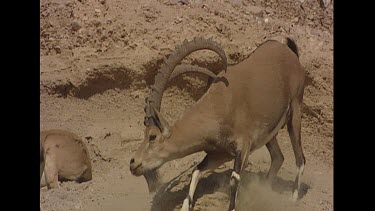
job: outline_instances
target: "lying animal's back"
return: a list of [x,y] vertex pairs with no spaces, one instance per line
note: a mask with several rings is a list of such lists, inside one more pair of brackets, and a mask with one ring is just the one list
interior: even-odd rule
[[45,153],[53,153],[56,160],[59,171],[59,175],[63,176],[66,175],[74,175],[81,174],[86,169],[91,169],[91,162],[88,149],[80,137],[70,132],[62,130],[49,130],[41,132],[41,144],[43,148]]
[[51,129],[49,130],[45,130],[40,132],[40,141],[41,145],[43,145],[45,140],[47,136],[56,135],[64,136],[65,137],[69,137],[73,139],[81,140],[81,138],[75,134],[71,132],[65,130],[59,129]]

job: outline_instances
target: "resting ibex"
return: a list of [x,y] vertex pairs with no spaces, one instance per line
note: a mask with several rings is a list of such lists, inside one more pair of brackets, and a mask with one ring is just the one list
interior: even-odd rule
[[92,180],[92,173],[91,162],[88,149],[80,137],[79,137],[74,134],[64,130],[55,130],[49,130],[40,132],[40,169],[41,187],[47,186],[49,189],[58,187],[58,181],[67,180],[81,182]]
[[[305,160],[301,144],[301,110],[304,88],[304,73],[298,58],[298,52],[295,43],[290,39],[286,37],[286,44],[272,40],[267,41],[260,46],[244,61],[219,74],[220,79],[225,79],[226,83],[219,83],[218,76],[207,92],[171,127],[160,113],[161,99],[169,79],[186,72],[198,72],[207,74],[208,70],[190,65],[177,65],[180,61],[192,52],[203,49],[208,49],[217,52],[224,61],[225,70],[227,60],[224,52],[218,44],[210,39],[196,38],[190,42],[186,41],[173,52],[165,62],[156,76],[150,95],[146,100],[144,141],[130,162],[130,171],[137,176],[154,171],[166,162],[183,157],[204,150],[207,154],[203,160],[197,165],[192,174],[189,192],[182,206],[182,210],[192,209],[193,196],[200,177],[208,172],[212,171],[225,162],[234,159],[234,167],[230,181],[231,190],[229,210],[234,210],[236,195],[242,171],[247,164],[248,156],[254,151],[265,145],[269,151],[272,161],[267,177],[268,181],[272,181],[278,172],[283,162],[284,158],[276,139],[279,130],[287,125],[295,156],[297,168],[297,174],[293,189],[293,199],[297,200],[300,187],[300,179],[304,170]],[[178,70],[173,73],[174,69]]]

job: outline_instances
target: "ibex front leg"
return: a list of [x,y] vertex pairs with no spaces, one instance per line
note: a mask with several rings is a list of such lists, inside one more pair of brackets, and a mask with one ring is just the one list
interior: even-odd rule
[[195,167],[193,171],[188,195],[184,201],[182,206],[181,211],[184,211],[193,210],[193,199],[196,188],[200,178],[206,174],[214,170],[221,165],[226,162],[231,160],[232,159],[228,154],[222,153],[208,153],[202,161]]
[[240,175],[244,167],[247,163],[248,157],[249,148],[245,143],[246,147],[245,145],[242,149],[236,151],[234,164],[234,168],[230,179],[231,193],[230,198],[230,202],[229,211],[234,211],[235,209],[235,205],[237,196],[237,192],[239,187],[240,181]]

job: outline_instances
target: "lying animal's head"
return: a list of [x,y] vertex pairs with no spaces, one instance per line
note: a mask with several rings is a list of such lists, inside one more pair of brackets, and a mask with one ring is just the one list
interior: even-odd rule
[[196,38],[189,42],[184,41],[183,45],[177,46],[175,50],[164,63],[155,77],[155,82],[151,89],[150,96],[146,98],[146,104],[144,109],[145,113],[144,123],[146,127],[144,134],[144,140],[132,159],[130,161],[130,170],[134,175],[139,176],[158,168],[169,160],[169,154],[167,146],[170,141],[169,139],[172,133],[168,123],[163,117],[160,111],[162,96],[168,81],[186,72],[194,72],[204,74],[214,78],[216,78],[215,74],[204,68],[192,65],[178,65],[184,58],[193,52],[198,50],[207,49],[214,51],[224,60],[224,68],[226,71],[227,65],[227,59],[223,50],[218,44],[210,39]]

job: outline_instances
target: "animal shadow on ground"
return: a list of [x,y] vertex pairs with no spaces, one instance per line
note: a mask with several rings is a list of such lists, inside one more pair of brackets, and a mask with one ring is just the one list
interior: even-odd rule
[[[178,209],[182,206],[182,202],[186,197],[189,190],[191,174],[192,174],[192,168],[188,169],[170,181],[162,185],[154,195],[152,201],[151,211],[166,211]],[[230,187],[230,177],[233,170],[229,169],[221,172],[214,172],[200,179],[194,195],[194,203],[198,199],[205,195],[220,192],[224,193],[227,197],[227,202],[229,207]],[[251,183],[256,183],[266,187],[267,185],[265,178],[266,173],[262,172],[252,172],[244,171],[241,177],[241,188],[240,194],[244,189],[248,188]],[[270,190],[276,194],[288,193],[292,194],[292,189],[294,181],[290,180],[285,180],[277,176],[271,186],[272,190]],[[306,195],[310,186],[302,182],[301,185],[301,190],[299,194],[299,199]],[[183,188],[175,188],[181,181],[182,175],[190,171],[188,175],[189,181],[183,183],[185,183]],[[171,190],[176,189],[178,190]]]

